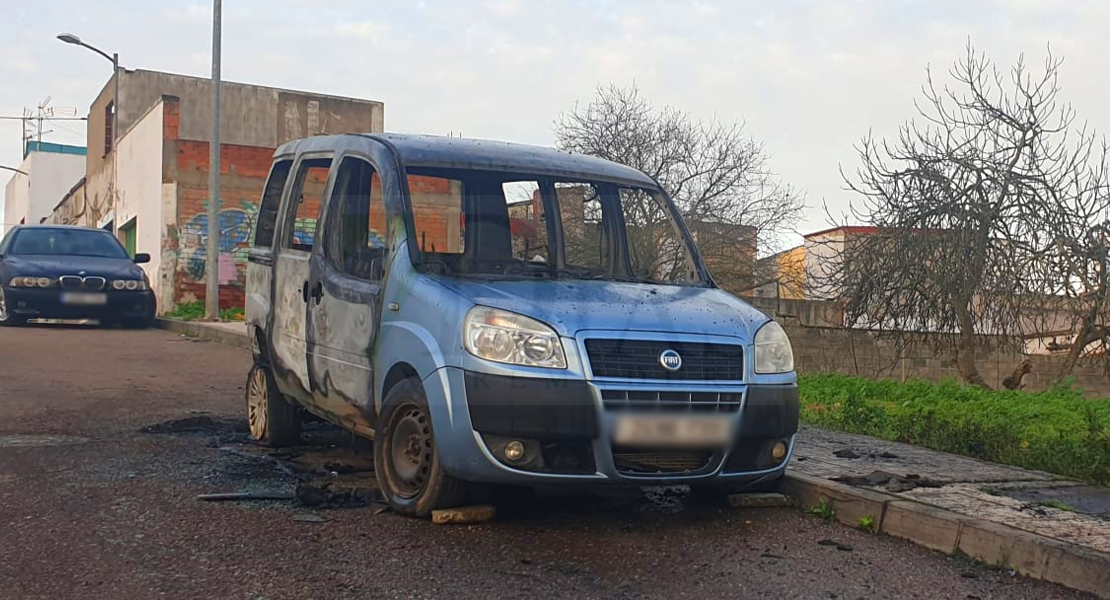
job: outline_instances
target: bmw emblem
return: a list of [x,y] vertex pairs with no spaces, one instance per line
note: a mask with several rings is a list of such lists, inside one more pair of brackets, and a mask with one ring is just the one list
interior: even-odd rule
[[673,372],[679,370],[682,365],[682,357],[678,352],[672,349],[665,349],[659,356],[659,363],[665,370]]

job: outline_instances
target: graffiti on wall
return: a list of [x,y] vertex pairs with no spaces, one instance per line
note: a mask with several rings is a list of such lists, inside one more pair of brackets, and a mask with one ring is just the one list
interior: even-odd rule
[[[221,283],[244,282],[245,268],[257,212],[257,203],[243,202],[241,206],[224,208],[219,215],[219,252],[222,258],[226,256],[234,266],[235,273],[221,273]],[[206,277],[208,229],[208,214],[204,212],[192,216],[179,231],[182,236],[181,255],[185,274],[195,281],[203,281]]]
[[[221,283],[245,283],[245,271],[251,243],[254,237],[258,207],[256,202],[242,202],[241,206],[224,208],[219,214],[219,250],[222,266],[220,272]],[[179,231],[182,237],[180,254],[185,275],[195,282],[205,281],[207,260],[208,218],[206,211],[192,216]],[[295,243],[311,246],[314,241],[317,218],[296,218],[292,235]],[[224,273],[227,264],[234,264],[234,272]]]

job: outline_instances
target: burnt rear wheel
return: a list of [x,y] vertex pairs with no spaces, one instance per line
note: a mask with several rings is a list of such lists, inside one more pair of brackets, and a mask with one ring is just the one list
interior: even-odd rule
[[274,447],[282,447],[295,445],[301,442],[300,416],[296,408],[289,403],[277,388],[272,375],[267,367],[255,365],[251,370],[248,376],[245,395],[247,407],[249,432],[254,439]]

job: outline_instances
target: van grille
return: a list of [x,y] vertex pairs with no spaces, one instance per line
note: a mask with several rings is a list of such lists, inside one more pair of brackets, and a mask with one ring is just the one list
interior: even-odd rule
[[725,412],[734,413],[740,410],[742,402],[742,393],[697,392],[683,391],[654,391],[602,389],[600,393],[604,407],[608,410],[618,411],[622,410],[629,411]]
[[[634,379],[691,380],[743,380],[743,346],[733,344],[723,344],[657,341],[651,340],[589,339],[584,342],[594,377],[605,377]],[[660,363],[660,354],[667,349],[675,350],[682,358],[682,366],[674,371],[665,370]]]
[[628,475],[642,475],[688,473],[699,471],[709,466],[713,458],[713,454],[709,452],[643,452],[615,451],[613,455],[615,465],[618,472]]

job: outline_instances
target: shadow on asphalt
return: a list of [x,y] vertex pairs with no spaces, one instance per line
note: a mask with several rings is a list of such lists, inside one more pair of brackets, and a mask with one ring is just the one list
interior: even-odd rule
[[[292,498],[287,505],[316,508],[367,508],[385,512],[373,470],[371,443],[328,423],[310,420],[302,425],[303,444],[295,447],[276,449],[257,444],[249,437],[246,420],[199,414],[188,417],[149,425],[141,429],[141,433],[189,438],[213,450],[211,470],[204,482],[228,492],[290,493]],[[691,517],[716,513],[722,506],[721,498],[691,495],[688,485],[642,487],[580,486],[538,489],[497,486],[486,489],[488,500],[497,506],[499,522],[532,522],[538,519],[626,518]]]

